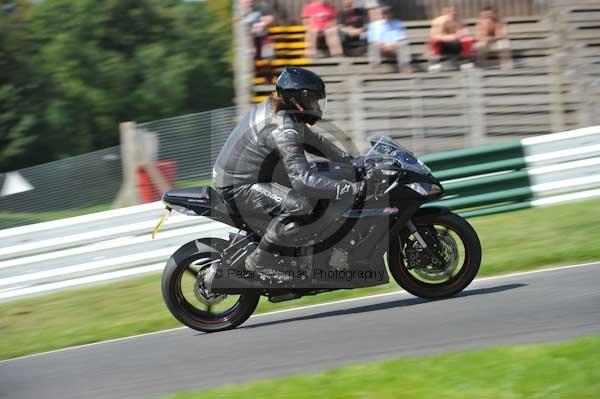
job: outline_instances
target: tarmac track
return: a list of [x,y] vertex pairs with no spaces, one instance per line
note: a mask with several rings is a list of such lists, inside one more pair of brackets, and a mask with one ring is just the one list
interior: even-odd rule
[[205,334],[184,328],[31,356],[0,362],[0,397],[14,399],[93,398],[148,398],[163,397],[179,391],[194,390],[302,372],[313,372],[337,366],[386,358],[415,356],[509,344],[558,341],[591,334],[600,334],[600,263],[477,280],[458,297],[443,301],[429,302],[401,292],[286,311],[253,317],[238,329],[221,333]]

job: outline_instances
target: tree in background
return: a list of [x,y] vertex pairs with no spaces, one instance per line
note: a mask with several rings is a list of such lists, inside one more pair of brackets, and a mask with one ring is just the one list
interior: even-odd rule
[[38,80],[37,65],[29,61],[35,51],[23,26],[23,22],[27,17],[30,5],[26,2],[14,2],[0,1],[0,166],[23,163],[29,163],[25,157],[27,150],[33,146],[39,137],[39,132],[44,130],[44,122],[37,112],[44,105],[39,96],[44,92],[44,83]]
[[233,98],[231,60],[231,0],[188,3],[178,0],[47,0],[33,5],[29,1],[9,2],[0,0],[0,170],[5,171],[90,151],[118,144],[118,123],[126,120],[147,121],[231,105]]

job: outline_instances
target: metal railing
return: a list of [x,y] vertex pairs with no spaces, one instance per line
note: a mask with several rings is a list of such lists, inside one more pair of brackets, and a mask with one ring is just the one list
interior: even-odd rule
[[177,177],[178,182],[210,178],[213,164],[223,145],[236,124],[236,107],[228,107],[201,113],[188,115],[139,124],[138,127],[157,134],[159,142],[158,153],[158,159],[176,161]]
[[430,155],[423,158],[432,169],[437,177],[443,181],[446,191],[445,197],[438,203],[460,212],[463,216],[471,217],[511,211],[572,200],[596,197],[600,195],[600,127],[591,127],[561,133],[528,138],[523,140]]
[[[163,204],[156,202],[143,205],[10,229],[0,230],[0,301],[88,284],[160,271],[171,254],[182,244],[204,236],[225,236],[232,228],[203,217],[172,216],[155,241],[151,239],[150,232],[162,212]],[[525,139],[520,141],[431,155],[423,158],[442,181],[448,192],[439,204],[448,206],[469,217],[584,199],[600,197],[600,126]]]

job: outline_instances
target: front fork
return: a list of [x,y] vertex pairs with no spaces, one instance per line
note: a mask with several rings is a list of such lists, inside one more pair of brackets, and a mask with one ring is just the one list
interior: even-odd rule
[[[441,254],[439,253],[440,245],[436,237],[430,234],[428,234],[424,237],[418,230],[412,220],[409,220],[406,224],[408,230],[415,238],[420,245],[423,252],[431,259],[431,263],[435,266],[442,263]],[[409,269],[416,267],[410,265],[410,258],[409,261]],[[426,266],[425,264],[420,266]]]

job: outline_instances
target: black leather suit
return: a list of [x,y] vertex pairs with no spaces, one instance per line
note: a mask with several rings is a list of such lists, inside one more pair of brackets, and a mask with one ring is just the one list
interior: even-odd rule
[[231,134],[220,153],[214,166],[213,177],[214,186],[221,196],[235,209],[271,219],[259,247],[271,252],[283,245],[289,245],[286,240],[291,232],[286,232],[288,217],[311,214],[316,199],[333,199],[352,194],[351,183],[341,180],[336,180],[317,174],[310,169],[304,151],[321,156],[338,163],[350,163],[353,158],[320,135],[310,130],[305,123],[299,122],[293,112],[283,111],[274,114],[270,101],[268,100],[256,106],[244,116]]

